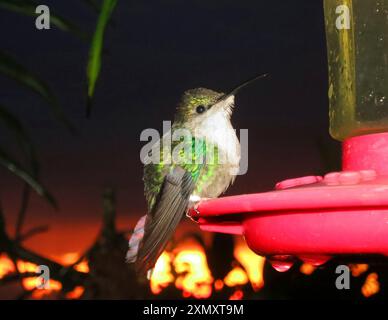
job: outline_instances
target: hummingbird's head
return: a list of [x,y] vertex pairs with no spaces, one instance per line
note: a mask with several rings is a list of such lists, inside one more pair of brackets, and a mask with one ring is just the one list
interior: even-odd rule
[[204,88],[196,88],[185,91],[178,106],[174,122],[190,124],[193,126],[200,123],[205,119],[212,116],[224,114],[225,116],[230,117],[234,101],[234,95],[230,96],[224,99],[225,94]]
[[201,124],[204,120],[215,117],[219,119],[222,118],[230,119],[233,110],[235,94],[242,88],[248,84],[256,80],[267,76],[267,74],[263,74],[255,77],[243,83],[236,87],[228,93],[222,93],[204,88],[198,88],[185,91],[178,106],[175,118],[175,123],[184,124],[188,127],[194,128]]

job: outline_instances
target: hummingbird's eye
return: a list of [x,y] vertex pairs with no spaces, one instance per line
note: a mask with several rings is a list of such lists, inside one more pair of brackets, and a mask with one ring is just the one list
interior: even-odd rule
[[205,112],[206,108],[202,105],[199,105],[198,107],[197,105],[196,112],[200,114],[204,112]]

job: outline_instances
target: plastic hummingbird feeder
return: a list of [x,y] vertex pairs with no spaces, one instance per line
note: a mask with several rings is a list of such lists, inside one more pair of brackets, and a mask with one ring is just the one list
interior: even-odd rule
[[388,57],[388,2],[379,0],[324,0],[329,69],[330,131],[332,137],[343,142],[343,156],[342,171],[328,173],[324,176],[310,176],[286,180],[278,183],[274,191],[262,193],[225,197],[201,202],[198,207],[190,212],[191,217],[198,222],[202,230],[239,235],[243,235],[250,248],[258,254],[269,257],[274,267],[279,271],[287,271],[296,257],[313,265],[321,265],[335,255],[379,255],[388,256]]

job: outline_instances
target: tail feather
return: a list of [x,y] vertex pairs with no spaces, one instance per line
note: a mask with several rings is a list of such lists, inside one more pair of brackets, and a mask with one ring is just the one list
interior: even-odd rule
[[133,263],[136,261],[139,250],[139,247],[141,242],[144,237],[144,232],[147,215],[143,215],[138,221],[136,225],[132,235],[129,241],[129,249],[126,256],[126,259],[128,263]]
[[147,216],[142,223],[138,222],[138,235],[136,235],[136,228],[133,236],[132,247],[130,242],[130,248],[126,258],[130,262],[135,262],[138,272],[143,273],[153,268],[158,258],[162,253],[180,221],[186,212],[188,204],[189,197],[194,188],[194,183],[190,174],[180,167],[176,167],[171,173],[166,176],[164,181],[163,186],[153,210]]

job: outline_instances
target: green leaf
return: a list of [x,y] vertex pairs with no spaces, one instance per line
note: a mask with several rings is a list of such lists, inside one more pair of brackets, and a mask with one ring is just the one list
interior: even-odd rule
[[41,196],[45,198],[54,208],[58,208],[56,202],[54,198],[32,175],[22,168],[23,167],[10,157],[6,151],[0,148],[0,164],[4,167],[10,172],[20,178],[24,181],[36,192]]
[[103,0],[101,10],[97,22],[91,45],[89,52],[89,58],[87,68],[88,92],[88,96],[87,115],[90,115],[91,103],[92,99],[94,95],[96,83],[98,79],[101,67],[102,51],[104,39],[104,35],[106,27],[109,21],[113,11],[117,3],[117,0]]
[[2,105],[0,105],[0,121],[13,135],[16,138],[17,142],[26,155],[31,165],[31,169],[34,175],[38,174],[39,166],[36,154],[35,149],[29,137],[20,121]]
[[[37,17],[38,15],[35,10],[41,3],[36,2],[32,0],[0,0],[0,7],[11,11],[29,16]],[[61,16],[52,12],[50,7],[50,22],[57,27],[63,31],[70,32],[84,39],[87,38],[87,34],[74,24]]]
[[49,103],[49,105],[56,118],[66,125],[73,133],[75,130],[73,126],[69,121],[64,114],[62,108],[58,104],[54,96],[49,88],[43,81],[33,74],[23,66],[16,62],[12,57],[1,51],[0,52],[0,73],[1,73],[36,93]]

